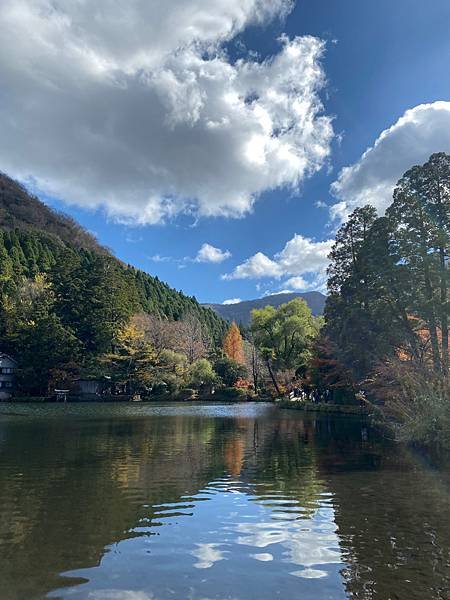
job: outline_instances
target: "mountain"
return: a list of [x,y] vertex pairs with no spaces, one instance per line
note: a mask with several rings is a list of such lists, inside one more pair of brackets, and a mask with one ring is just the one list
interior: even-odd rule
[[[214,311],[199,304],[196,299],[173,289],[155,277],[122,262],[74,220],[49,208],[38,199],[29,194],[25,188],[5,174],[0,173],[0,314],[4,298],[13,294],[20,282],[43,273],[51,284],[56,298],[54,310],[58,319],[73,332],[83,348],[98,352],[102,349],[100,341],[95,349],[95,337],[102,338],[101,333],[111,325],[111,321],[123,319],[136,312],[147,312],[172,320],[180,320],[186,313],[194,314],[213,338],[219,344],[228,324]],[[0,344],[2,327],[0,323]]]
[[62,242],[76,248],[81,248],[94,251],[103,255],[109,251],[99,245],[94,236],[88,232],[70,217],[49,208],[36,198],[30,195],[23,186],[0,171],[0,228],[8,230],[20,230],[26,232],[34,232],[39,231],[52,238],[54,242]]
[[245,326],[250,324],[252,310],[262,308],[268,305],[274,306],[275,308],[296,298],[300,298],[305,300],[315,316],[323,314],[325,304],[326,296],[320,292],[314,291],[313,292],[297,293],[283,293],[267,296],[263,298],[225,305],[221,304],[204,304],[203,306],[213,309],[219,315],[223,318],[229,321],[234,321]]

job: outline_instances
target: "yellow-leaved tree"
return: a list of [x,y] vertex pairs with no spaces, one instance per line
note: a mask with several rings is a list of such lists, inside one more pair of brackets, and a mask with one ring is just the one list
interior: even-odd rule
[[237,363],[244,364],[245,359],[244,355],[243,342],[242,336],[238,326],[235,322],[232,322],[224,338],[223,343],[223,349],[227,357],[237,362]]

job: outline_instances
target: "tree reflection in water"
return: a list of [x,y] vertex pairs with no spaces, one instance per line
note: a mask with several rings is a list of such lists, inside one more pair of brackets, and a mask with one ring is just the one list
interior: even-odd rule
[[450,512],[448,475],[422,467],[412,455],[380,439],[373,431],[361,436],[361,422],[328,416],[316,418],[274,408],[270,405],[146,407],[91,406],[87,407],[20,407],[21,415],[4,414],[12,409],[0,408],[0,598],[38,598],[50,592],[53,597],[160,599],[170,598],[316,598],[444,599],[450,584]]

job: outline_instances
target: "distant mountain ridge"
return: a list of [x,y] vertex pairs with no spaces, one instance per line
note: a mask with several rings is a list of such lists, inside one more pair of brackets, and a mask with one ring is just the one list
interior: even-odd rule
[[296,298],[304,299],[310,308],[314,316],[323,314],[326,299],[325,295],[317,291],[298,293],[294,292],[290,293],[283,293],[272,295],[257,299],[231,304],[202,304],[204,306],[212,309],[223,318],[229,321],[233,321],[246,326],[250,324],[252,310],[262,308],[268,305],[274,306],[275,308]]

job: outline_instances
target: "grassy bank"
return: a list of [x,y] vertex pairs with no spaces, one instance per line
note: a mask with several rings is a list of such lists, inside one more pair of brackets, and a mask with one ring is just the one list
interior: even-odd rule
[[325,403],[315,403],[300,401],[281,400],[277,402],[277,406],[284,409],[299,410],[305,412],[316,412],[336,414],[357,415],[368,415],[369,413],[366,407],[362,406]]

